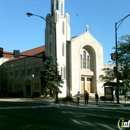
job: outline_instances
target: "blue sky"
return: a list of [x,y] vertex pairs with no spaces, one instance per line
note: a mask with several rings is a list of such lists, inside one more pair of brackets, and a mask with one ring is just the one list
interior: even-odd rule
[[[45,17],[49,12],[50,14],[50,1],[52,0],[0,0],[0,47],[4,47],[4,51],[8,51],[13,52],[13,50],[20,50],[21,52],[27,50],[38,47],[44,45],[45,41],[44,37],[45,33],[44,31],[45,29],[45,21],[37,17],[27,17],[26,13],[29,12]],[[115,22],[117,22],[124,17],[129,14],[130,14],[130,0],[65,0],[65,13],[69,13],[70,17],[71,37],[75,36],[85,32],[86,30],[86,24],[88,24],[90,33],[103,45],[104,57],[104,63],[108,63],[111,60],[110,55],[114,50],[111,48],[116,45],[115,44]],[[124,35],[129,34],[130,36],[130,17],[126,18],[121,25],[118,30],[118,38]]]

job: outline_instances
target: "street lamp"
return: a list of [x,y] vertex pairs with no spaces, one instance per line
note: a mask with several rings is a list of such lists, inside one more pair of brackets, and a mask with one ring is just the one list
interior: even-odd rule
[[[50,26],[51,27],[54,29],[55,33],[55,52],[56,64],[56,75],[55,73],[56,77],[56,81],[58,77],[57,70],[57,46],[56,45],[57,45],[56,32],[56,27],[54,27],[56,24],[56,23],[50,20],[38,15],[30,13],[26,13],[28,17],[32,16],[36,16],[42,19],[47,22]],[[56,102],[58,102],[58,92],[56,92]],[[53,23],[54,26],[52,26],[51,22],[52,23]]]
[[116,80],[117,84],[117,94],[116,92],[117,98],[117,102],[119,105],[119,78],[118,65],[118,50],[117,37],[117,31],[121,24],[126,18],[130,16],[130,14],[126,15],[128,16],[123,17],[120,21],[116,22],[115,23],[115,45],[116,53],[115,51],[116,55],[116,76],[117,82]]

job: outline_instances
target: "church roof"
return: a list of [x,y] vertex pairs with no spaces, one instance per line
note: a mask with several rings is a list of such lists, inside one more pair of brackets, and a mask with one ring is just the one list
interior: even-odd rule
[[14,58],[13,53],[12,52],[8,52],[4,51],[4,53],[3,57],[6,58],[7,58],[11,59],[6,62],[17,60],[28,56],[32,56],[43,52],[45,50],[45,46],[41,46],[36,48],[35,48],[21,52],[20,53],[20,58]]

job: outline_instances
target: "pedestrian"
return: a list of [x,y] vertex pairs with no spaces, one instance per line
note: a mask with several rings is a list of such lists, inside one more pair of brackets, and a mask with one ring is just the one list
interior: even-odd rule
[[80,92],[78,90],[77,97],[77,105],[79,105],[80,96]]
[[96,105],[98,105],[98,99],[99,97],[96,91],[95,95]]
[[84,95],[85,105],[87,103],[88,104],[89,97],[89,93],[86,91],[85,91]]
[[113,90],[113,102],[114,104],[115,96],[115,90]]

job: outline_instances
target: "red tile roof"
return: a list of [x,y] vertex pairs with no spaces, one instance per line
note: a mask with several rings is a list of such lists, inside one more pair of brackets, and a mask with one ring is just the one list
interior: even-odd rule
[[4,51],[3,56],[5,58],[12,58],[13,57],[13,53],[11,52]]
[[20,52],[20,58],[14,58],[13,53],[12,52],[8,52],[4,51],[4,53],[3,57],[5,58],[9,58],[11,59],[6,62],[16,60],[23,58],[27,56],[32,56],[40,53],[44,51],[45,51],[45,46],[41,46],[41,47],[34,48],[23,52]]

